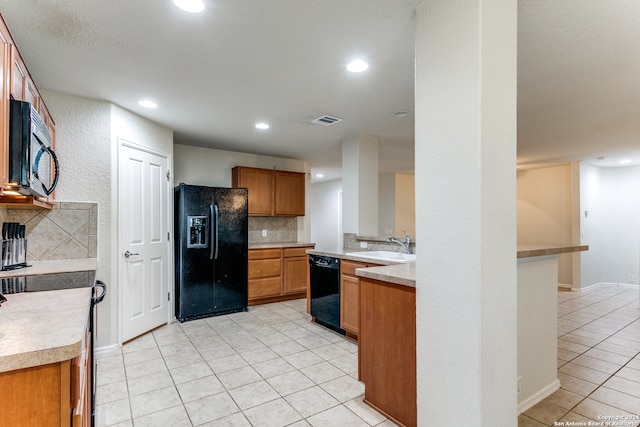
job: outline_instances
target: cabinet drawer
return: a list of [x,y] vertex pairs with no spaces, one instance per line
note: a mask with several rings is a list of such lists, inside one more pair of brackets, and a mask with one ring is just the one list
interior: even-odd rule
[[281,291],[281,280],[279,276],[274,278],[270,278],[253,280],[249,280],[248,285],[248,299],[280,295]]
[[313,247],[297,247],[293,248],[284,248],[283,250],[285,259],[287,257],[291,257],[306,256],[306,250],[311,249],[313,249]]
[[274,258],[281,258],[281,249],[277,248],[275,249],[253,249],[248,251],[248,259],[251,260],[269,259]]
[[370,264],[366,263],[350,261],[345,260],[341,260],[340,264],[341,274],[355,275],[355,270],[358,268],[363,268],[372,266],[376,266],[374,264]]
[[248,280],[254,279],[277,276],[279,281],[282,270],[282,264],[280,258],[276,259],[266,259],[252,260],[248,262]]

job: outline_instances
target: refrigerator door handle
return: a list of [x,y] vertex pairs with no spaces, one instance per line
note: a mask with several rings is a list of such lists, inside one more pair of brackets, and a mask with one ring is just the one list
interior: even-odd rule
[[218,260],[219,246],[218,236],[219,224],[219,213],[218,206],[214,204],[215,220],[215,250],[214,259]]
[[218,223],[219,213],[217,205],[210,205],[211,225],[212,223],[211,230],[211,242],[210,259],[214,260],[218,258]]

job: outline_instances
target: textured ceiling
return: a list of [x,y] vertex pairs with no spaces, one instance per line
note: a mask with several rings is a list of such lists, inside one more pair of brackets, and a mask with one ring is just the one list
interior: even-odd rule
[[[307,160],[315,171],[340,172],[341,142],[364,134],[380,137],[381,171],[413,171],[414,10],[421,0],[206,0],[205,13],[194,15],[179,11],[170,0],[0,0],[0,8],[39,88],[110,101],[173,129],[177,143]],[[518,109],[518,158],[520,163],[637,155],[640,151],[640,120],[634,120],[640,106],[640,1],[549,0],[519,0]],[[360,74],[347,73],[344,65],[355,56],[370,61],[370,70]],[[309,122],[324,113],[345,119],[330,128]],[[151,98],[159,104],[158,110],[146,110],[136,105],[140,98]],[[267,120],[272,126],[267,132],[253,129],[254,122]],[[394,118],[391,112],[409,109],[410,117]]]

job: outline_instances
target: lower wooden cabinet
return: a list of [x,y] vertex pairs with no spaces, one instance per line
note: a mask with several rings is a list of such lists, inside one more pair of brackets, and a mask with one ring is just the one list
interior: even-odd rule
[[250,249],[248,256],[248,299],[249,305],[253,305],[306,297],[308,278],[308,257],[306,250],[315,248],[313,246],[299,247],[270,248],[262,249]]
[[340,299],[340,327],[349,333],[351,337],[356,337],[359,333],[359,327],[360,305],[359,307],[360,293],[359,289],[360,283],[360,279],[356,276],[355,271],[358,268],[365,268],[378,266],[378,264],[351,261],[347,260],[341,260]]
[[361,304],[359,346],[358,352],[359,378],[365,385],[365,402],[376,408],[400,426],[413,427],[417,426],[416,381],[416,325],[415,288],[366,278],[360,278],[360,300]]
[[0,394],[2,398],[2,406],[0,410],[0,425],[6,425],[26,427],[54,426],[69,427],[91,427],[91,400],[90,369],[91,365],[90,342],[91,337],[87,328],[81,347],[81,354],[74,359],[65,361],[0,373]]

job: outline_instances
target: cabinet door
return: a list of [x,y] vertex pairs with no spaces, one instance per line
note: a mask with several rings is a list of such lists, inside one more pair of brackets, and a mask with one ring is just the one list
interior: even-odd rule
[[25,87],[27,76],[26,66],[20,57],[16,48],[12,45],[12,56],[11,60],[12,64],[11,71],[11,94],[14,99],[24,101],[25,99]]
[[305,216],[305,174],[303,173],[280,171],[275,171],[275,215],[292,216]]
[[308,275],[307,270],[309,266],[308,261],[308,256],[303,256],[284,258],[284,271],[283,294],[306,292],[307,286],[307,277]]
[[8,150],[9,128],[9,112],[11,73],[11,51],[12,47],[9,33],[4,23],[0,18],[0,188],[7,188],[9,179],[8,174]]
[[357,335],[359,331],[359,279],[356,277],[348,275],[341,275],[340,302],[340,327]]
[[264,169],[241,167],[235,167],[232,172],[232,186],[235,188],[248,188],[248,214],[251,216],[268,216],[273,215],[274,211],[273,207],[274,179],[272,170]]

